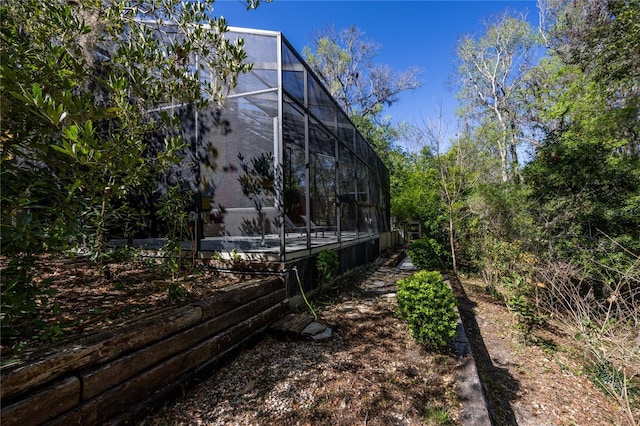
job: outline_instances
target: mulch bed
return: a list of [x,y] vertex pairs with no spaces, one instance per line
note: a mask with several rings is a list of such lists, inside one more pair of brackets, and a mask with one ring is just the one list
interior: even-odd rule
[[[10,358],[28,359],[47,347],[84,336],[92,332],[109,328],[145,314],[169,307],[182,305],[194,300],[199,300],[212,296],[218,288],[257,277],[238,273],[224,273],[204,268],[185,272],[179,283],[181,295],[171,298],[166,284],[171,281],[170,275],[157,264],[150,261],[128,262],[110,262],[102,272],[97,266],[86,259],[54,258],[42,258],[32,271],[36,283],[41,287],[43,295],[38,302],[37,312],[43,323],[35,332],[25,325],[14,327],[22,333],[14,337],[7,333],[3,333],[0,356],[5,364]],[[7,265],[6,259],[0,259],[0,274]]]

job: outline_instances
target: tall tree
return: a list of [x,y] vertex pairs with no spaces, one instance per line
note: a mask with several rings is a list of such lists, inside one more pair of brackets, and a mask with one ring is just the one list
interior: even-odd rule
[[350,115],[370,116],[374,118],[380,117],[382,110],[398,101],[398,95],[404,91],[417,89],[420,84],[418,79],[422,70],[415,68],[396,73],[387,65],[378,64],[374,62],[380,48],[377,44],[364,38],[364,33],[354,25],[338,32],[332,27],[317,32],[312,41],[312,46],[302,49],[305,59],[343,109]]
[[446,230],[453,271],[457,274],[458,264],[458,237],[462,232],[465,213],[468,209],[466,199],[477,183],[480,175],[482,156],[478,149],[479,145],[470,137],[468,126],[465,126],[464,133],[452,140],[448,149],[444,152],[444,147],[448,145],[449,125],[439,112],[437,118],[425,121],[422,130],[424,139],[429,145],[435,156],[432,163],[437,175],[437,184],[446,220]]
[[[48,203],[34,199],[32,204],[59,209],[56,215],[64,217],[68,214],[88,224],[87,234],[93,236],[98,249],[103,242],[107,218],[115,213],[114,208],[123,203],[131,189],[142,184],[154,165],[179,160],[174,156],[182,146],[179,123],[166,106],[188,104],[200,108],[211,102],[222,104],[227,89],[234,85],[237,74],[249,70],[241,43],[234,44],[223,38],[227,23],[223,19],[209,18],[213,2],[152,1],[144,2],[87,0],[64,3],[48,3],[26,0],[3,4],[2,49],[2,117],[4,132],[2,137],[3,209],[4,217],[15,217],[18,211],[29,207],[19,203],[42,179],[46,179]],[[162,148],[153,159],[147,144],[152,135],[160,136]],[[11,225],[5,221],[3,232],[3,250],[8,248]],[[203,86],[199,76],[206,71],[212,74],[212,84]],[[209,25],[211,29],[206,31],[195,23]],[[21,177],[34,174],[36,181]],[[194,66],[193,60],[197,55],[199,66]]]
[[598,86],[597,88],[607,100],[605,107],[612,113],[617,114],[620,137],[624,137],[627,141],[626,149],[631,152],[640,153],[640,146],[638,132],[634,127],[637,122],[634,117],[640,105],[640,65],[640,0],[582,0],[566,3],[555,0],[539,0],[542,17],[545,24],[541,29],[556,60],[566,66],[571,66],[586,76],[591,84]]
[[[330,93],[354,123],[363,136],[370,142],[386,166],[390,169],[392,186],[396,185],[397,192],[392,189],[391,207],[393,215],[400,220],[406,219],[408,215],[415,214],[414,219],[423,216],[415,204],[416,199],[430,198],[424,194],[412,194],[419,198],[408,195],[409,188],[404,184],[407,170],[407,156],[395,143],[402,138],[406,131],[404,122],[398,125],[393,124],[390,118],[383,115],[384,109],[396,103],[400,93],[418,88],[420,84],[419,77],[422,71],[416,67],[405,71],[395,73],[388,65],[376,64],[375,60],[380,48],[378,44],[364,38],[364,33],[354,25],[349,28],[337,31],[332,27],[317,31],[312,40],[312,46],[303,48],[303,56]],[[418,175],[409,173],[413,179]]]
[[584,253],[577,248],[592,248],[604,241],[602,233],[626,243],[628,247],[637,249],[640,209],[640,90],[640,72],[636,60],[640,43],[640,25],[637,18],[640,13],[640,2],[636,0],[623,1],[585,1],[570,2],[547,1],[543,3],[546,23],[543,29],[549,48],[550,58],[542,62],[535,72],[539,79],[534,84],[540,94],[537,101],[536,114],[547,135],[525,175],[539,207],[550,256],[571,257]]
[[464,104],[466,114],[484,117],[481,121],[487,121],[487,113],[499,126],[500,134],[496,141],[496,150],[501,162],[501,175],[504,182],[518,177],[519,169],[517,148],[520,142],[519,138],[518,119],[521,106],[518,101],[521,84],[526,73],[534,64],[536,49],[536,35],[524,15],[514,15],[507,12],[492,21],[485,22],[485,32],[479,37],[472,35],[465,35],[457,43],[458,64],[457,75],[458,95]]
[[[63,249],[85,236],[91,250],[98,255],[103,251],[109,227],[130,217],[120,214],[134,191],[146,188],[159,172],[180,161],[183,147],[179,121],[171,106],[187,104],[199,109],[210,102],[220,106],[238,74],[249,70],[242,44],[225,40],[226,20],[211,17],[214,0],[187,2],[176,0],[131,1],[127,0],[85,0],[42,2],[38,0],[2,2],[0,9],[1,29],[0,58],[0,110],[2,125],[0,137],[1,209],[0,249],[12,262],[2,275],[2,326],[15,320],[13,316],[34,312],[36,289],[30,283],[30,267],[38,253]],[[211,84],[203,86],[200,76],[205,71],[211,73]],[[160,148],[155,151],[148,145],[153,136]],[[255,6],[258,0],[247,2]]]
[[393,160],[391,170],[391,214],[399,224],[406,224],[410,221],[419,221],[425,228],[426,234],[444,246],[446,242],[446,235],[443,224],[445,219],[442,213],[442,204],[438,188],[438,175],[437,170],[434,166],[434,157],[429,147],[425,147],[412,154],[393,151],[391,156]]

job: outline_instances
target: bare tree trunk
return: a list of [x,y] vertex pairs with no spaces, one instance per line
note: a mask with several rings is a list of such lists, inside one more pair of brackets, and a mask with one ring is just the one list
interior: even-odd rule
[[519,167],[519,163],[517,149],[517,142],[514,135],[512,133],[510,141],[510,148],[511,162],[513,181],[518,184],[522,179]]
[[502,181],[506,183],[509,179],[508,164],[508,154],[507,131],[507,126],[504,118],[502,114],[497,105],[494,105],[493,108],[501,128],[502,134],[501,141],[499,142],[498,149],[499,154],[501,163],[501,169]]
[[450,248],[452,259],[452,267],[454,275],[457,275],[457,265],[455,245],[454,231],[453,216],[453,207],[450,199],[448,202],[449,206],[449,224],[448,229]]

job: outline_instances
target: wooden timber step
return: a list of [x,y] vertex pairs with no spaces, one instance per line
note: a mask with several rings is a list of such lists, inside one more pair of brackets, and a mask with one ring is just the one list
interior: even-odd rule
[[314,321],[314,317],[306,312],[291,312],[270,326],[270,330],[278,334],[283,334],[289,336],[301,335],[301,333],[310,323]]
[[294,339],[310,338],[314,340],[323,340],[331,336],[331,329],[325,325],[317,322],[313,316],[305,312],[292,312],[282,318],[269,327],[269,331],[276,336]]

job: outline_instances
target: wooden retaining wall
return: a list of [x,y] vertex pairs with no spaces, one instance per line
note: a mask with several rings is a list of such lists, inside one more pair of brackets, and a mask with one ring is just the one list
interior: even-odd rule
[[60,347],[30,363],[2,368],[0,379],[0,422],[3,426],[44,424],[55,425],[72,425],[123,424],[141,417],[170,398],[179,394],[181,389],[208,375],[236,350],[286,313],[289,308],[284,279],[278,275],[263,280],[226,287],[215,297],[141,318],[120,328],[93,335],[78,342]]

